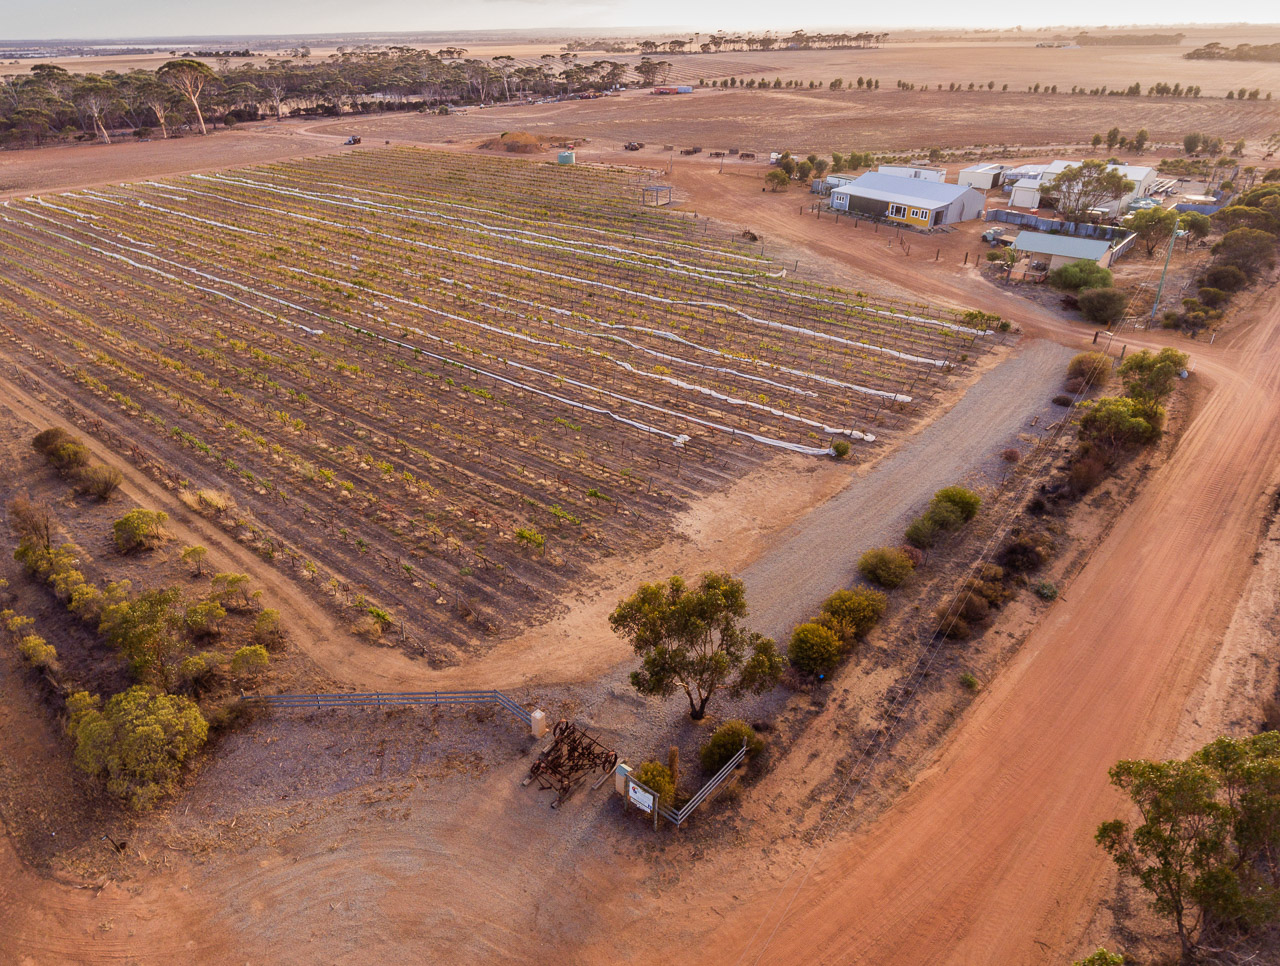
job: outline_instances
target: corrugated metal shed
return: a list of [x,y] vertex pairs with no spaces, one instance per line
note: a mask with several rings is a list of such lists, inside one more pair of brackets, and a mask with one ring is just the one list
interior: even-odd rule
[[1105,256],[1111,246],[1109,242],[1102,240],[1036,232],[1020,231],[1015,238],[1013,246],[1015,250],[1035,254],[1083,260],[1097,261]]
[[844,193],[886,202],[907,204],[917,207],[931,209],[945,207],[973,189],[967,186],[926,181],[920,179],[899,177],[875,172],[867,172],[850,183],[833,188],[832,196]]

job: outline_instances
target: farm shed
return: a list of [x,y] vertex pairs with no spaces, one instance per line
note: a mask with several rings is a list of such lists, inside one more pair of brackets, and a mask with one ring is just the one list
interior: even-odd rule
[[984,191],[997,187],[1001,182],[1003,173],[1007,169],[1004,165],[989,163],[987,164],[976,164],[962,169],[958,174],[957,183]]
[[945,181],[945,171],[942,169],[925,166],[882,164],[877,169],[878,173],[899,177],[917,179],[933,182],[941,183]]
[[831,193],[831,208],[872,217],[879,217],[920,228],[927,228],[959,222],[979,217],[985,204],[985,195],[973,188],[913,178],[899,177],[879,172],[868,172],[850,183],[834,188]]
[[[1156,170],[1147,166],[1112,164],[1108,168],[1119,173],[1134,184],[1134,189],[1117,199],[1106,202],[1099,206],[1101,215],[1115,215],[1127,209],[1130,202],[1137,198],[1149,196],[1158,178]],[[1042,176],[1042,181],[1046,184],[1067,168],[1077,166],[1082,162],[1057,160],[1048,165]]]
[[1032,178],[1024,178],[1014,183],[1009,203],[1011,207],[1035,209],[1040,205],[1040,180]]
[[1109,266],[1112,258],[1112,244],[1104,240],[1026,231],[1020,231],[1014,239],[1013,249],[1020,254],[1027,254],[1047,262],[1050,270],[1078,261],[1093,261],[1103,267]]

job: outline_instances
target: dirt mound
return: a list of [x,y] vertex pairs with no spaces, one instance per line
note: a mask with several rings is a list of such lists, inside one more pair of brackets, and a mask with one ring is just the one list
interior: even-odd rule
[[546,144],[536,136],[527,132],[519,131],[515,132],[505,132],[497,137],[488,139],[481,143],[480,147],[485,150],[494,150],[520,154],[535,154],[546,150]]

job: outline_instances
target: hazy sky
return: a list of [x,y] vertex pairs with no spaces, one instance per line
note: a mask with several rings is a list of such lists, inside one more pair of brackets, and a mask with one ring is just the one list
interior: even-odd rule
[[1157,4],[1119,4],[1112,0],[1076,0],[1059,4],[962,3],[957,0],[910,0],[906,3],[842,7],[813,4],[790,9],[774,0],[685,0],[677,3],[646,0],[351,0],[232,0],[201,4],[171,0],[0,0],[0,39],[158,37],[304,33],[582,27],[642,27],[680,23],[700,32],[833,27],[1011,26],[1016,23],[1028,27],[1064,24],[1120,24],[1124,22],[1203,22],[1229,17],[1234,22],[1275,22],[1280,19],[1280,5],[1273,0],[1243,0],[1217,8],[1200,0],[1165,0]]

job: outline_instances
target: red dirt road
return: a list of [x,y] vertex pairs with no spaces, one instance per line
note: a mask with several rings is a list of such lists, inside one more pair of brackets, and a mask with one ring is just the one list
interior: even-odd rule
[[1106,771],[1118,758],[1166,755],[1189,697],[1215,653],[1256,548],[1265,499],[1280,466],[1280,303],[1270,299],[1257,321],[1225,347],[1196,347],[1197,375],[1213,388],[1176,449],[1007,670],[982,695],[937,759],[890,812],[851,840],[833,840],[820,852],[809,876],[799,871],[782,889],[761,891],[717,931],[728,963],[1060,963],[1070,959],[1111,879],[1110,862],[1091,839],[1097,823],[1123,813],[1123,803],[1107,782]]

